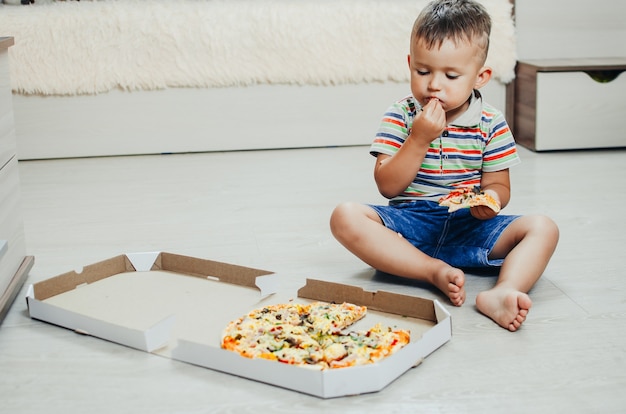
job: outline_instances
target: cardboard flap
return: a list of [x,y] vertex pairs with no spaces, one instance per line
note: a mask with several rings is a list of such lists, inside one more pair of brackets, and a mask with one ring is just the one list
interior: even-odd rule
[[234,352],[208,346],[191,341],[180,339],[172,354],[173,359],[237,375],[324,398],[332,398],[347,395],[353,395],[379,391],[385,387],[403,373],[417,364],[424,358],[412,354],[409,347],[405,350],[400,351],[375,364],[323,371],[292,365],[279,363],[261,358],[245,358]]
[[260,358],[253,359],[245,358],[234,352],[208,346],[188,340],[179,340],[172,354],[173,359],[224,372],[230,373],[270,384],[282,386],[289,383],[289,388],[306,393],[321,396],[323,391],[323,372],[290,365],[278,363]]
[[298,291],[298,296],[300,297],[338,303],[348,302],[366,306],[370,309],[375,310],[383,310],[388,313],[424,319],[435,323],[437,319],[432,301],[408,295],[405,295],[383,291],[369,292],[360,287],[345,285],[337,283],[311,279],[307,279],[306,285]]
[[440,318],[438,323],[429,330],[423,334],[421,340],[416,344],[419,349],[419,354],[425,358],[442,346],[449,340],[452,332],[451,319],[449,312],[443,308],[439,302],[435,302],[435,306],[437,310],[438,316]]
[[156,323],[144,333],[146,352],[152,352],[167,345],[172,336],[176,322],[176,317],[172,315]]
[[89,335],[137,349],[148,352],[152,352],[167,345],[172,335],[175,319],[172,315],[156,323],[147,330],[134,329],[94,318],[39,301],[32,296],[33,291],[30,287],[27,301],[30,317],[41,320],[76,331],[78,333]]
[[84,267],[81,272],[72,271],[37,283],[33,286],[33,297],[39,300],[44,300],[67,291],[74,289],[78,286],[95,282],[114,275],[135,270],[126,255],[120,255],[104,261],[103,261]]
[[132,253],[126,254],[127,257],[132,264],[136,271],[150,271],[153,267],[156,262],[160,252],[142,252],[138,253]]
[[271,275],[273,272],[237,265],[192,257],[162,252],[158,258],[160,262],[154,265],[153,270],[156,268],[182,274],[204,278],[208,277],[215,278],[222,282],[227,283],[256,288],[256,279],[258,276]]
[[261,276],[256,277],[255,282],[256,286],[260,289],[262,298],[264,297],[277,292],[279,287],[278,279],[273,275],[267,275]]

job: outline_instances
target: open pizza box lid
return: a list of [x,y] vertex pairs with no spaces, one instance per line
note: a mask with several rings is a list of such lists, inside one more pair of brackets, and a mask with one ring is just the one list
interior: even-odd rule
[[[81,272],[72,271],[29,286],[26,300],[31,318],[36,319],[161,356],[267,383],[324,398],[337,397],[379,391],[451,339],[451,316],[438,301],[381,291],[369,292],[357,287],[311,279],[295,293],[280,290],[277,276],[271,272],[242,266],[162,252],[149,252],[122,255],[84,267]],[[368,306],[368,315],[350,328],[366,329],[379,322],[411,331],[411,342],[396,353],[376,363],[362,366],[321,371],[260,359],[250,359],[220,348],[221,335],[227,324],[254,309],[269,305],[293,301],[307,303],[316,300],[339,303],[348,302]]]

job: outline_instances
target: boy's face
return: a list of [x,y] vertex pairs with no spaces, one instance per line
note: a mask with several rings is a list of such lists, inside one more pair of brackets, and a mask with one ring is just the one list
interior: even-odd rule
[[432,99],[437,99],[446,113],[448,123],[467,109],[468,101],[473,89],[477,89],[485,85],[491,77],[491,69],[483,66],[483,52],[480,47],[467,42],[461,42],[457,44],[451,39],[447,39],[439,47],[427,48],[422,40],[413,41],[408,59],[410,71],[411,89],[413,95],[423,107]]

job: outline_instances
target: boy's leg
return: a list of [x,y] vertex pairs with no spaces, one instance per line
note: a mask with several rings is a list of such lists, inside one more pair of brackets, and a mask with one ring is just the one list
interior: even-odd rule
[[377,213],[371,208],[365,205],[354,203],[343,203],[336,207],[332,214],[330,222],[332,233],[341,244],[367,264],[380,271],[398,276],[429,282],[445,293],[454,305],[459,306],[463,304],[466,296],[464,286],[465,278],[462,270],[455,268],[440,260],[432,258],[422,252],[397,233],[385,227]]
[[559,236],[558,228],[552,220],[544,216],[523,216],[511,223],[500,236],[490,255],[490,258],[505,258],[497,282],[492,289],[479,293],[476,299],[477,308],[504,328],[514,331],[518,329],[525,320],[532,303],[527,293],[540,278],[556,248]]

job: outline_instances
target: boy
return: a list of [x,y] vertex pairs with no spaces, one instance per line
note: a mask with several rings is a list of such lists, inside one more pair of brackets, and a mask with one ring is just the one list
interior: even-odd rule
[[543,273],[557,245],[559,233],[556,223],[544,216],[500,216],[488,207],[479,206],[450,213],[438,204],[439,199],[454,189],[478,185],[504,208],[508,204],[510,196],[509,168],[520,162],[512,135],[502,113],[484,102],[478,90],[491,79],[491,68],[484,66],[488,50],[491,20],[484,7],[471,0],[435,0],[419,14],[412,30],[408,62],[412,95],[391,106],[384,116],[370,151],[376,158],[374,176],[380,193],[391,201],[386,207],[343,202],[333,211],[330,222],[333,235],[349,250],[363,261],[382,272],[431,283],[443,292],[456,307],[465,302],[465,277],[462,268],[501,267],[498,279],[494,287],[477,295],[476,304],[478,310],[506,329],[516,332],[525,320],[532,303],[527,293]]

